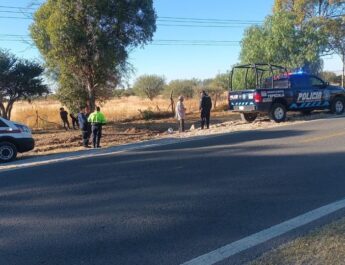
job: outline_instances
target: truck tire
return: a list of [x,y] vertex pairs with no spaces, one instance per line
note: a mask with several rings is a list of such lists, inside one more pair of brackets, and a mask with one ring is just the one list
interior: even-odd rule
[[240,114],[242,121],[244,121],[250,123],[254,122],[257,117],[257,113],[240,113]]
[[9,142],[0,142],[0,162],[9,162],[14,160],[17,156],[17,149],[15,145]]
[[286,108],[283,104],[279,103],[274,103],[271,108],[269,114],[270,119],[278,123],[285,121],[286,117]]
[[345,109],[345,101],[343,97],[338,97],[334,98],[334,99],[331,104],[331,111],[334,115],[335,114],[339,115],[343,113]]

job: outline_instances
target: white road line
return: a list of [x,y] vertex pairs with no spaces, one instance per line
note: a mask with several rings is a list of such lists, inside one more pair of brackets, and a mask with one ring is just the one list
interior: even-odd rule
[[240,252],[248,249],[253,247],[284,234],[292,230],[312,222],[330,214],[339,210],[345,208],[345,199],[332,203],[311,211],[279,224],[234,242],[219,248],[215,250],[203,255],[186,262],[181,265],[207,265],[214,264],[221,261],[226,259]]

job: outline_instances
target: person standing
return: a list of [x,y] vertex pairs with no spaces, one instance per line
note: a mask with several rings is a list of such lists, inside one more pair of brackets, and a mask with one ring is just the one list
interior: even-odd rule
[[88,122],[90,122],[92,127],[93,143],[93,147],[96,148],[101,148],[100,143],[100,142],[102,135],[102,127],[106,122],[106,120],[104,114],[101,112],[99,107],[96,107],[96,111],[92,112],[88,118]]
[[75,117],[73,113],[69,113],[71,114],[69,115],[72,121],[72,125],[74,130],[77,130],[75,129],[79,128],[79,122],[77,117]]
[[[90,138],[92,133],[91,128],[91,126],[90,122],[87,121],[87,128],[88,136],[88,142],[90,142]],[[90,110],[89,106],[86,106],[85,109],[85,115],[87,120],[88,120],[89,117],[91,113]]]
[[90,138],[89,129],[89,124],[87,120],[86,112],[85,108],[81,107],[80,110],[80,111],[77,116],[82,135],[83,145],[85,148],[89,148],[89,136]]
[[[70,125],[68,119],[68,112],[63,109],[65,108],[61,107],[60,110],[60,115],[63,125],[63,126],[66,130],[70,129]],[[67,128],[66,126],[67,124]]]
[[201,96],[199,109],[201,113],[201,129],[205,129],[204,128],[206,124],[206,128],[209,129],[210,119],[210,114],[212,107],[212,101],[209,95],[204,90],[201,92]]
[[185,130],[185,123],[184,125],[186,109],[183,103],[184,99],[183,95],[178,98],[178,104],[177,102],[175,110],[176,116],[177,121],[178,119],[179,127],[179,132],[184,132]]

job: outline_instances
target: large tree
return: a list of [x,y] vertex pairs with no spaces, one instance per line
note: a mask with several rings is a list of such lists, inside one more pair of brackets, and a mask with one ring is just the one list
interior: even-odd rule
[[10,120],[14,103],[19,100],[30,100],[35,97],[49,93],[48,87],[44,84],[42,75],[45,70],[37,63],[16,58],[15,56],[4,51],[0,51],[0,116]]
[[169,84],[166,88],[166,93],[164,93],[170,96],[172,92],[174,96],[179,97],[177,96],[182,96],[186,98],[193,98],[197,85],[198,87],[197,80],[191,79],[190,80],[184,79],[177,79],[169,82]]
[[307,21],[316,17],[320,17],[327,18],[337,17],[343,15],[345,11],[345,2],[342,0],[275,0],[274,5],[274,12],[279,12],[284,11],[293,12],[296,16],[296,23],[301,24]]
[[266,18],[263,26],[252,26],[246,30],[242,44],[242,48],[240,56],[242,63],[264,62],[274,64],[280,64],[290,68],[296,68],[304,66],[308,68],[312,72],[318,72],[322,66],[322,61],[319,56],[325,48],[327,43],[327,39],[324,32],[310,23],[302,27],[295,27],[295,15],[290,12],[280,12]]
[[345,27],[344,29],[345,21],[344,17],[345,15],[345,0],[275,0],[274,11],[276,12],[287,11],[293,13],[296,17],[295,22],[297,26],[304,27],[308,26],[308,24],[312,23],[313,28],[325,32],[328,39],[327,49],[323,50],[326,54],[330,54],[334,53],[340,56],[343,65],[342,82],[342,86],[344,86],[345,64]]
[[229,80],[230,74],[228,73],[221,73],[223,74],[219,74],[213,79],[209,83],[205,88],[210,95],[212,96],[213,100],[213,107],[215,108],[217,107],[217,103],[222,94],[229,89]]
[[82,89],[87,92],[90,108],[94,109],[96,101],[99,97],[99,91],[111,86],[116,86],[123,73],[127,70],[127,60],[129,51],[135,47],[145,44],[151,40],[156,29],[156,16],[152,1],[153,0],[47,0],[34,15],[34,22],[31,27],[31,35],[38,48],[46,61],[48,67],[57,73],[60,82],[69,78],[75,79],[67,83],[76,85],[75,90]]
[[135,82],[133,88],[135,94],[141,97],[146,97],[152,101],[154,98],[161,94],[166,84],[165,79],[166,78],[162,76],[152,75],[143,75],[139,77],[138,77]]
[[325,25],[328,35],[328,42],[330,51],[332,51],[340,56],[342,63],[342,86],[345,87],[345,18],[338,18],[336,19],[331,19],[326,21]]

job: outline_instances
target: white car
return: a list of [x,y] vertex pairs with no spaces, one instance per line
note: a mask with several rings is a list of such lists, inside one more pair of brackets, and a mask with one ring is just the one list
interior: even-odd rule
[[35,143],[30,130],[27,126],[19,123],[10,121],[0,117],[0,162],[9,162],[15,159],[18,152],[21,153],[29,151],[33,149],[35,145]]

